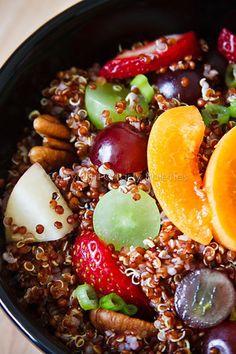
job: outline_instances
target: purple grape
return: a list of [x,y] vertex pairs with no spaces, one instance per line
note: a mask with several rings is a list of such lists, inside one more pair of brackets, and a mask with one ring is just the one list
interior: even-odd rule
[[213,69],[217,70],[219,74],[218,77],[218,81],[224,81],[224,79],[226,68],[228,64],[226,59],[220,54],[216,48],[211,48],[204,58],[204,63],[209,64],[211,65],[211,69]]
[[187,323],[190,327],[199,328],[206,328],[214,326],[226,319],[230,314],[235,303],[235,290],[233,284],[223,272],[212,270],[206,268],[188,273],[182,280],[177,287],[175,294],[175,307],[177,312],[181,319]]
[[170,71],[170,70],[163,74],[158,74],[154,82],[158,87],[161,94],[162,94],[167,98],[175,98],[182,102],[189,104],[196,104],[199,97],[201,97],[201,87],[199,83],[202,77],[199,70],[182,70]]
[[230,321],[224,321],[224,322],[215,327],[211,328],[207,333],[203,340],[202,354],[209,354],[213,353],[213,348],[217,350],[219,354],[235,354],[236,352],[236,322]]

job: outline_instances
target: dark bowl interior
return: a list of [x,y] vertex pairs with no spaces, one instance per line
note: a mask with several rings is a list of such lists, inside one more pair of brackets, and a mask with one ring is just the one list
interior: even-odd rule
[[[124,48],[129,47],[133,42],[146,39],[153,39],[163,34],[195,30],[199,36],[208,39],[216,39],[220,30],[224,25],[236,32],[236,4],[235,0],[213,1],[198,1],[186,0],[179,1],[153,0],[115,0],[111,1],[103,0],[88,0],[72,7],[49,22],[34,34],[18,48],[3,67],[0,74],[0,177],[5,177],[9,166],[11,156],[16,148],[16,141],[20,138],[24,126],[27,122],[27,114],[32,110],[39,107],[40,92],[54,76],[57,71],[74,66],[86,68],[96,61],[102,63],[116,53],[120,43]],[[26,311],[17,302],[15,292],[8,279],[4,279],[0,273],[0,300],[2,306],[28,337],[46,353],[70,353],[67,349],[52,336]],[[2,229],[1,248],[4,247],[4,233]]]

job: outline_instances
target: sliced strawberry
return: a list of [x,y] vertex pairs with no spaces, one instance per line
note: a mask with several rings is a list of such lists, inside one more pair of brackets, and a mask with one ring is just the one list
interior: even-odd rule
[[144,307],[147,308],[149,303],[148,299],[141,289],[141,288],[131,282],[131,279],[124,274],[119,267],[116,260],[107,246],[103,241],[99,239],[97,235],[91,231],[83,231],[76,239],[73,248],[72,260],[75,271],[81,282],[85,282],[93,286],[98,291],[104,294],[114,292],[119,295],[128,303],[134,304],[140,308]]
[[107,62],[100,71],[99,75],[110,79],[117,78],[124,78],[157,70],[163,67],[165,67],[185,58],[186,56],[190,55],[194,58],[200,56],[200,47],[196,36],[194,32],[188,32],[181,35],[175,35],[167,36],[164,38],[172,39],[168,47],[159,40],[152,42],[133,50],[128,50],[123,52],[113,59]]
[[224,28],[223,28],[218,38],[218,49],[221,54],[226,58],[228,59],[229,63],[236,63],[236,35],[229,31],[228,29]]

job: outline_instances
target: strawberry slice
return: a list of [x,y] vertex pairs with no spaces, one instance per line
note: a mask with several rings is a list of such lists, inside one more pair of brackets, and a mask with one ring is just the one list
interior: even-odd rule
[[72,261],[75,271],[81,282],[85,282],[93,286],[98,291],[104,294],[108,294],[114,292],[119,295],[128,303],[136,304],[141,310],[144,306],[146,308],[149,306],[149,302],[146,296],[141,289],[141,288],[133,284],[130,279],[122,272],[107,245],[103,241],[99,239],[97,235],[91,231],[83,231],[76,239],[73,248]]
[[220,33],[219,37],[218,38],[218,49],[221,54],[226,58],[228,59],[229,63],[236,63],[236,35],[229,31],[228,29],[224,28],[223,28]]
[[181,35],[173,35],[165,36],[169,43],[168,45],[162,42],[161,39],[154,41],[133,50],[126,50],[113,59],[107,62],[100,71],[99,75],[109,79],[118,78],[125,78],[139,74],[143,74],[152,71],[168,66],[190,55],[195,58],[200,55],[200,47],[196,36],[194,32],[188,32]]

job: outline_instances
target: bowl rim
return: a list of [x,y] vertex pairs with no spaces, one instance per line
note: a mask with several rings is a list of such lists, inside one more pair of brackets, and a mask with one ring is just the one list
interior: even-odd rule
[[42,40],[47,33],[52,31],[57,28],[62,21],[65,22],[78,15],[82,16],[82,14],[112,2],[113,3],[117,3],[120,1],[114,0],[82,0],[75,4],[64,10],[47,21],[43,24],[30,35],[22,42],[21,42],[13,52],[7,59],[0,68],[0,93],[8,81],[13,75],[18,63],[22,58],[25,54],[26,51],[30,51],[36,44]]
[[[41,26],[22,42],[8,58],[0,68],[0,92],[2,92],[17,69],[17,66],[24,56],[26,52],[30,51],[38,43],[50,32],[54,30],[62,23],[64,23],[70,20],[74,17],[83,15],[83,14],[104,6],[111,2],[114,4],[120,1],[115,0],[87,0],[83,0],[66,9],[50,19]],[[2,280],[0,278],[0,306],[5,313],[20,330],[33,344],[45,353],[50,354],[65,354],[66,352],[70,353],[70,352],[63,343],[59,344],[58,340],[50,337],[46,335],[33,325],[31,321],[25,316],[20,308],[11,299],[4,288]]]

